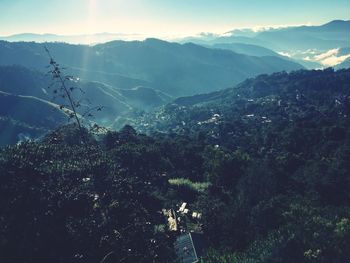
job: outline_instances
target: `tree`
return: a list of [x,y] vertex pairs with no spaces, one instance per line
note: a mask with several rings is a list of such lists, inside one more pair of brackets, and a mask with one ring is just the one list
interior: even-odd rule
[[77,89],[81,94],[82,96],[85,92],[80,88],[74,86],[74,81],[76,80],[73,76],[64,74],[65,68],[62,67],[55,61],[47,47],[45,47],[45,51],[46,51],[49,57],[50,61],[48,66],[50,69],[48,73],[51,75],[53,82],[47,89],[51,89],[55,99],[59,99],[59,109],[63,111],[68,117],[68,121],[73,120],[77,127],[80,133],[80,137],[83,143],[86,143],[86,139],[83,122],[84,120],[88,120],[89,130],[93,132],[98,132],[106,129],[101,127],[95,123],[91,124],[90,119],[94,118],[93,112],[102,110],[104,106],[99,106],[93,107],[89,106],[84,112],[80,113],[78,111],[82,106],[83,101],[88,103],[89,105],[89,101],[83,98],[76,99],[74,93]]

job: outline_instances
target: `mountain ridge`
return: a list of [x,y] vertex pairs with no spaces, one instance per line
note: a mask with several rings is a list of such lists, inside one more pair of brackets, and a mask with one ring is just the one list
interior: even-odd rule
[[[279,58],[246,56],[225,50],[215,50],[192,44],[183,44],[173,43],[156,39],[148,39],[144,41],[114,41],[93,46],[73,45],[58,43],[49,43],[45,44],[57,61],[69,69],[70,74],[88,81],[99,81],[122,89],[140,86],[146,86],[166,93],[172,96],[181,96],[201,93],[224,88],[243,80],[248,77],[263,73],[271,73],[275,71],[287,70],[287,71],[299,69],[304,67],[296,63]],[[0,42],[0,65],[19,64],[29,68],[33,68],[41,71],[45,70],[48,60],[42,44],[20,42],[16,43]]]

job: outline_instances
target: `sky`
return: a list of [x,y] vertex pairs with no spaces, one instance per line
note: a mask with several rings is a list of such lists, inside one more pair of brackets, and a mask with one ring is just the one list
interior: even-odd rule
[[350,20],[350,0],[214,0],[0,0],[0,36],[4,36],[21,33],[49,33],[65,35],[99,33],[104,32],[128,34],[137,34],[156,37],[167,36],[181,36],[192,35],[202,32],[222,33],[237,28],[295,25],[318,25],[337,19]]

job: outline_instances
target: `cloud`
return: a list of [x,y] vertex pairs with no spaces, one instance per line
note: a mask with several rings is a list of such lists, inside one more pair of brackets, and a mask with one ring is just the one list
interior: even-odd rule
[[337,65],[343,62],[347,59],[350,58],[350,53],[346,55],[338,56],[339,52],[340,49],[338,48],[334,49],[331,49],[323,53],[321,53],[317,55],[314,54],[314,56],[307,56],[303,58],[303,60],[308,61],[317,62],[323,65],[323,66],[330,67]]
[[314,55],[320,52],[316,49],[309,49],[305,51],[301,51],[298,53],[302,54],[306,55],[304,54],[310,55],[310,54]]
[[335,49],[332,49],[327,51],[327,52],[319,54],[319,55],[314,56],[314,59],[317,61],[321,61],[328,58],[332,56],[336,56],[338,54],[339,50],[339,48]]
[[282,52],[279,52],[277,53],[283,56],[291,58],[292,56],[290,53],[281,51]]
[[321,61],[321,63],[325,66],[334,66],[339,64],[343,62],[347,59],[350,58],[350,54],[342,56],[336,57],[338,56],[331,56]]

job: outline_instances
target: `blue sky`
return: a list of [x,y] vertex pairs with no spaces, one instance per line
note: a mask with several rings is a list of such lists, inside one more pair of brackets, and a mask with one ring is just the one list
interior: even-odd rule
[[138,33],[149,36],[176,35],[188,35],[203,32],[214,32],[221,33],[235,28],[280,25],[321,24],[336,19],[350,20],[350,0],[291,0],[287,1],[279,0],[0,0],[0,35],[7,35],[26,32],[41,33],[72,34],[105,32],[120,33]]

